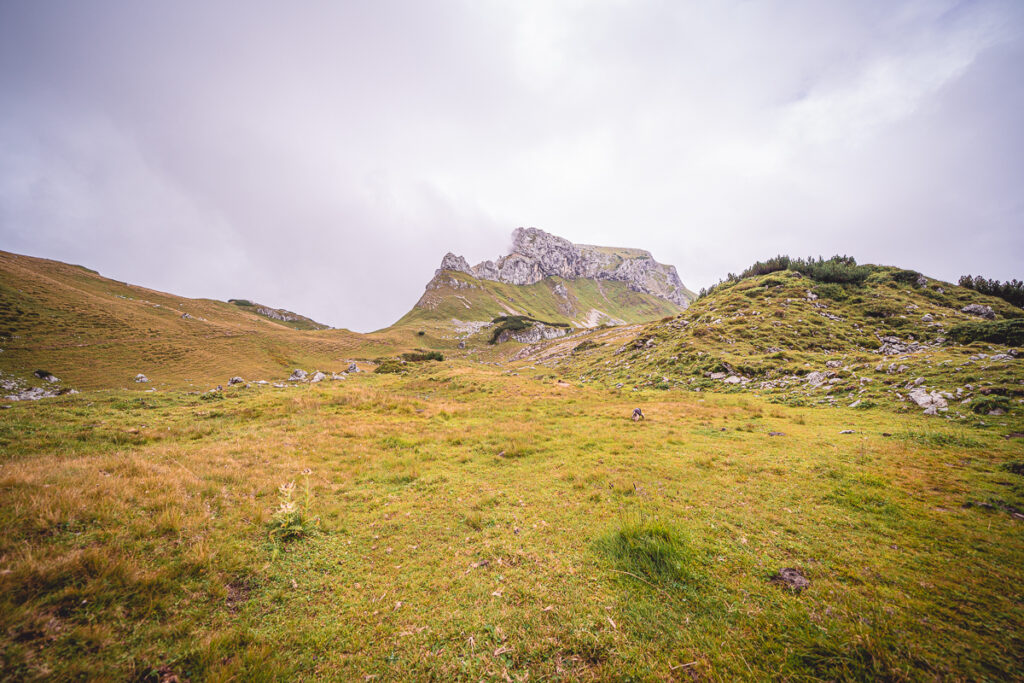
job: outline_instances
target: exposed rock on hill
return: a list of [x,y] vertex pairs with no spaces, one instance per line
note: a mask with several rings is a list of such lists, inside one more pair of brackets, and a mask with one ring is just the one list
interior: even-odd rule
[[521,330],[504,330],[500,332],[496,338],[496,343],[503,343],[509,341],[516,341],[521,343],[530,344],[545,340],[553,339],[564,336],[570,331],[566,328],[549,326],[542,323],[537,323],[525,329]]
[[493,261],[486,261],[471,267],[463,257],[451,253],[445,254],[435,278],[445,271],[462,272],[482,280],[496,281],[516,285],[530,285],[552,276],[573,280],[583,278],[627,282],[631,290],[655,295],[685,308],[694,297],[681,281],[674,266],[657,263],[649,252],[642,250],[578,245],[535,228],[517,228],[512,234],[512,252]]

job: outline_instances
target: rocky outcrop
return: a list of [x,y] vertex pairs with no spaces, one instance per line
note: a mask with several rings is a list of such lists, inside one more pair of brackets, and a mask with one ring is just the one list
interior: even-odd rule
[[486,261],[471,267],[463,257],[448,253],[443,257],[440,269],[435,273],[435,279],[442,277],[444,271],[465,273],[477,278],[517,285],[529,285],[554,276],[570,280],[583,278],[626,282],[635,291],[653,294],[685,308],[690,303],[691,295],[680,280],[674,266],[657,263],[649,252],[636,249],[623,249],[578,245],[535,228],[518,228],[513,232],[511,252],[495,261]]
[[960,311],[964,313],[981,317],[986,319],[993,320],[997,317],[994,311],[990,306],[975,303],[964,306]]
[[500,333],[496,339],[496,343],[503,343],[509,341],[514,341],[526,344],[536,343],[543,340],[553,339],[564,336],[570,331],[566,328],[549,326],[541,323],[537,323],[526,329],[520,330],[505,330]]

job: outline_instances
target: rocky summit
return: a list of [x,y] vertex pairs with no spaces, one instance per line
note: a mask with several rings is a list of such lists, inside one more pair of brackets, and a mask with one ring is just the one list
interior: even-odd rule
[[574,244],[565,239],[532,227],[513,230],[511,252],[493,261],[488,260],[471,267],[465,259],[450,252],[445,255],[435,276],[439,276],[445,271],[463,272],[479,279],[518,285],[529,285],[537,283],[548,277],[560,277],[567,280],[588,279],[626,282],[631,290],[657,296],[684,308],[693,300],[694,294],[683,285],[674,266],[658,263],[646,250]]

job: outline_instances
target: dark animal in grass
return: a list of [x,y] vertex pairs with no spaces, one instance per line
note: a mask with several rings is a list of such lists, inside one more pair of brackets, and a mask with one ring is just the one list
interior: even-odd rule
[[631,419],[635,422],[636,421],[642,420],[646,419],[640,407],[638,407],[633,410]]

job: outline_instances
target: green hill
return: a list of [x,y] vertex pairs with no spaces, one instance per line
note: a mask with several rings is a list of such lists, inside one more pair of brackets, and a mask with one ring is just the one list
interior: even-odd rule
[[[371,358],[409,348],[388,335],[362,335],[343,330],[294,329],[318,324],[303,317],[298,321],[277,321],[257,313],[254,307],[207,299],[188,299],[105,278],[92,270],[55,261],[0,252],[0,372],[6,381],[34,385],[45,384],[31,373],[40,368],[60,378],[63,386],[81,389],[131,386],[135,388],[220,384],[236,374],[248,379],[285,377],[296,367],[344,370],[343,362],[350,358]],[[132,380],[140,372],[153,382],[137,385]]]
[[761,393],[778,402],[867,406],[878,403],[898,405],[907,410],[925,409],[909,395],[936,392],[936,412],[950,416],[1020,411],[1020,397],[1024,395],[1024,360],[1016,360],[1016,348],[1024,343],[1024,311],[1000,299],[893,267],[859,266],[858,282],[824,282],[791,269],[724,282],[676,317],[640,326],[582,333],[551,344],[532,357],[580,381],[611,385]]

